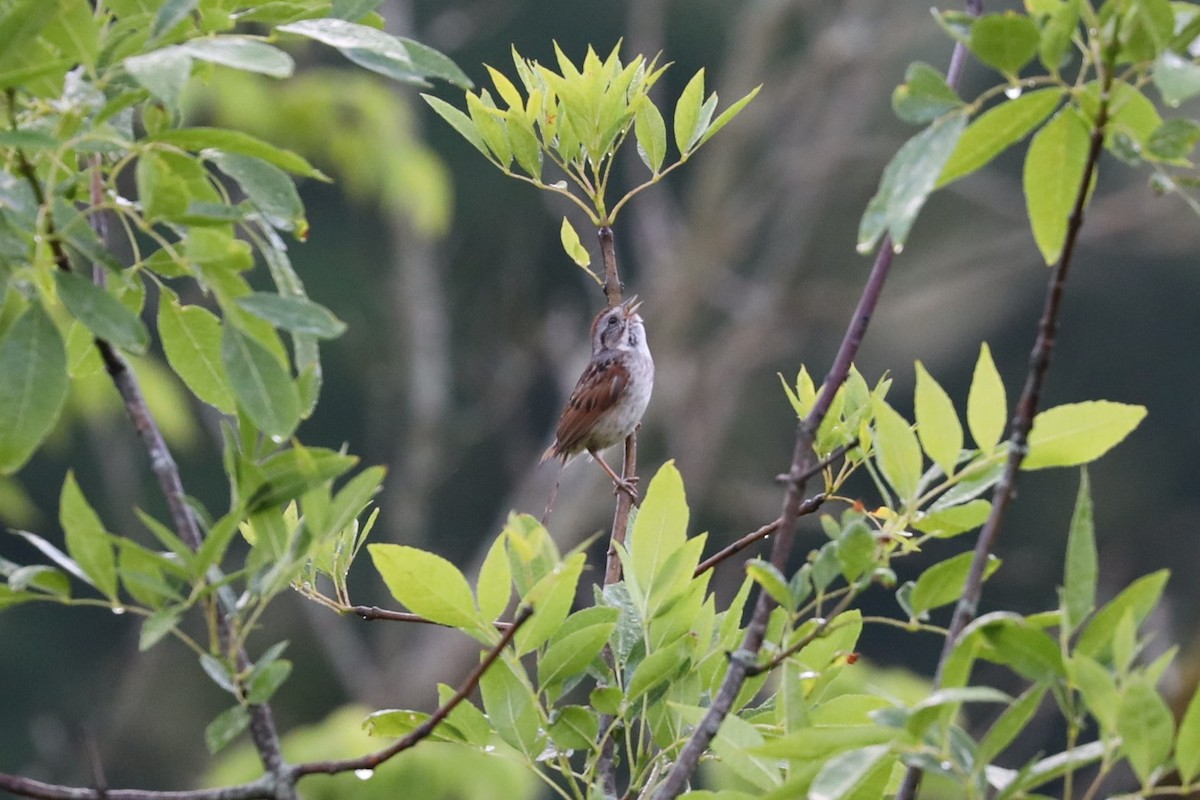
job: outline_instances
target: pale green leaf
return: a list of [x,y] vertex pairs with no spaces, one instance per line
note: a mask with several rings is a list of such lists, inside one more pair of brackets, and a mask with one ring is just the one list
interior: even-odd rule
[[565,215],[560,228],[560,240],[567,255],[578,265],[586,269],[591,264],[591,256],[582,243],[574,227]]
[[1064,580],[1063,599],[1064,623],[1068,632],[1077,629],[1095,606],[1098,570],[1098,562],[1093,517],[1093,507],[1087,472],[1085,468],[1081,473],[1078,493],[1068,535]]
[[1032,139],[1025,159],[1023,182],[1028,214],[1036,243],[1046,263],[1051,264],[1058,260],[1066,240],[1069,218],[1081,191],[1087,161],[1090,139],[1087,124],[1077,111],[1068,107],[1057,113]]
[[666,132],[665,123],[660,112],[648,96],[642,96],[637,106],[634,119],[634,129],[638,152],[646,166],[656,175],[660,171],[666,154]]
[[1085,627],[1076,644],[1076,651],[1102,661],[1111,655],[1114,636],[1119,625],[1126,612],[1132,612],[1135,621],[1141,623],[1157,605],[1169,576],[1168,570],[1160,570],[1137,579],[1097,612]]
[[171,367],[198,398],[228,415],[236,412],[236,402],[221,360],[221,325],[216,316],[200,306],[180,306],[172,293],[161,291],[158,318],[158,331],[167,360]]
[[1180,774],[1186,783],[1191,783],[1200,772],[1200,687],[1197,687],[1182,718],[1179,728],[1175,750],[1176,763]]
[[245,707],[238,705],[230,708],[220,714],[206,726],[204,735],[207,748],[211,754],[217,753],[230,743],[243,731],[249,726],[250,720],[249,712]]
[[171,46],[147,53],[128,57],[123,62],[125,69],[148,91],[170,109],[175,110],[179,108],[180,98],[191,74],[193,60],[182,48]]
[[890,745],[873,745],[838,754],[824,763],[810,785],[808,796],[808,800],[840,800],[851,795],[856,786],[890,753]]
[[895,491],[902,503],[914,497],[922,472],[922,457],[919,443],[908,422],[880,397],[875,402],[875,422],[874,443],[878,465],[885,478]]
[[1138,426],[1147,413],[1146,407],[1106,401],[1091,401],[1059,406],[1040,413],[1035,418],[1029,436],[1029,452],[1022,464],[1023,469],[1029,470],[1053,467],[1076,466],[1094,461],[1123,440]]
[[919,360],[916,365],[915,413],[919,438],[926,453],[942,470],[945,475],[952,476],[963,444],[963,431],[953,404],[947,393],[926,370]]
[[986,342],[981,345],[980,353],[975,366],[967,404],[967,420],[972,436],[981,451],[989,451],[998,444],[1005,428],[1007,413],[1007,402],[1003,383],[991,355],[989,347]]
[[234,35],[223,35],[213,37],[197,38],[178,46],[188,55],[197,59],[245,71],[264,74],[276,78],[290,77],[295,67],[293,59],[286,52],[256,38]]
[[34,303],[10,325],[0,341],[0,402],[0,474],[11,474],[22,466],[55,424],[67,395],[68,387],[66,350],[58,330],[39,304]]
[[299,422],[301,409],[297,388],[284,368],[273,354],[254,339],[242,333],[231,325],[225,325],[222,332],[221,353],[222,364],[239,405],[257,427],[272,437],[284,439],[290,436]]
[[1124,686],[1117,716],[1117,730],[1122,740],[1122,749],[1142,784],[1148,786],[1153,773],[1164,765],[1171,751],[1171,744],[1175,734],[1174,719],[1168,706],[1150,682],[1143,677],[1135,676]]
[[512,579],[511,570],[505,548],[506,535],[502,532],[491,545],[480,569],[477,581],[476,592],[479,610],[486,621],[499,618],[508,606],[512,595]]
[[685,544],[689,513],[682,478],[673,461],[667,461],[651,479],[630,534],[629,548],[631,557],[631,570],[638,586],[651,587],[657,574],[673,553]]
[[673,122],[673,131],[677,148],[682,156],[687,155],[698,138],[700,133],[697,129],[700,118],[704,87],[704,71],[702,67],[687,83],[675,107]]
[[1037,55],[1040,38],[1036,23],[1028,17],[1009,11],[1001,14],[991,14],[981,17],[972,24],[969,45],[972,52],[984,63],[1008,75],[1014,75]]
[[368,549],[374,564],[393,597],[410,610],[434,622],[459,628],[478,629],[482,623],[476,608],[470,587],[462,573],[450,562],[435,554],[412,547],[392,544],[370,544]]
[[[919,618],[930,610],[956,601],[961,595],[967,579],[974,554],[969,551],[957,555],[933,565],[923,572],[917,581],[910,598],[911,609],[914,616]],[[1001,563],[995,556],[989,556],[984,571],[985,580],[998,569]]]
[[937,184],[941,187],[986,165],[1007,148],[1019,141],[1044,121],[1057,106],[1062,96],[1062,89],[1052,87],[1027,93],[1015,99],[1004,102],[982,114],[964,130],[953,153],[943,168]]
[[288,172],[327,181],[327,177],[297,153],[278,147],[244,132],[219,128],[191,127],[159,131],[146,137],[146,141],[166,143],[186,150],[199,151],[211,148],[227,152],[259,158]]
[[64,530],[67,553],[87,576],[89,581],[106,597],[115,599],[117,592],[116,562],[110,536],[79,488],[72,472],[68,471],[60,493],[59,519]]

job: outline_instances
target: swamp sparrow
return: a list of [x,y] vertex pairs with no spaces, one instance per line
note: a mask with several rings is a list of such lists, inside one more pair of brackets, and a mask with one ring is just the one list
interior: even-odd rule
[[643,321],[637,311],[641,304],[634,296],[620,305],[607,308],[596,317],[591,327],[592,357],[569,397],[558,424],[554,444],[542,455],[541,463],[557,457],[564,465],[575,455],[586,450],[613,480],[616,491],[624,491],[637,502],[636,478],[624,479],[605,462],[599,452],[622,441],[637,428],[650,399],[654,376],[653,360],[647,345]]

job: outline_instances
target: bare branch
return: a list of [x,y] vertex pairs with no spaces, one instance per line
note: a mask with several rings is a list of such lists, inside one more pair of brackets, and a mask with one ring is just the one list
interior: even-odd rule
[[474,691],[482,677],[497,659],[503,650],[512,640],[519,628],[529,619],[533,612],[532,607],[526,606],[519,610],[512,624],[499,641],[486,655],[449,700],[438,708],[428,719],[408,734],[391,745],[376,752],[358,758],[299,764],[290,769],[294,779],[313,774],[334,774],[351,771],[375,768],[399,753],[414,746],[433,733],[437,726],[465,699]]
[[[449,627],[414,613],[397,611],[381,608],[377,606],[370,606],[357,605],[348,607],[338,607],[337,610],[350,611],[365,621],[382,620],[406,622],[439,626]],[[510,630],[515,624],[496,620],[493,625],[497,630],[504,631]]]

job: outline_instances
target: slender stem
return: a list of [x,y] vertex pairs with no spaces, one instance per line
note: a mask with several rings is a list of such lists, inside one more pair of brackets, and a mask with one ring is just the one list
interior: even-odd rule
[[101,790],[94,788],[72,787],[46,783],[28,778],[0,773],[0,788],[17,796],[42,800],[250,800],[275,798],[273,776],[266,775],[253,782],[215,789],[205,789],[186,791],[167,791],[120,789]]
[[854,587],[842,597],[829,614],[819,620],[814,628],[790,646],[778,653],[765,663],[749,665],[745,669],[748,677],[753,677],[772,670],[797,653],[807,645],[830,632],[839,626],[832,624],[837,616],[847,609],[859,593],[858,587]]
[[[1108,119],[1112,73],[1106,69],[1103,74],[1099,106],[1091,134],[1088,156],[1068,224],[1063,250],[1050,278],[1036,340],[1031,353],[1025,384],[1010,425],[1009,450],[1003,475],[993,491],[991,511],[978,537],[967,578],[950,623],[934,678],[934,689],[941,686],[945,668],[963,631],[976,614],[981,596],[986,566],[1003,524],[1004,516],[1016,493],[1016,483],[1021,465],[1028,452],[1028,436],[1038,409],[1041,394],[1055,344],[1063,295],[1069,270],[1081,228],[1090,187],[1095,177]],[[896,800],[913,800],[923,771],[911,766],[896,796]]]
[[[341,606],[336,604],[328,606],[340,612],[351,612],[365,621],[382,620],[395,621],[434,625],[444,625],[419,615],[409,612],[403,612],[385,609],[375,606],[356,605],[352,606]],[[493,625],[497,630],[504,631],[510,630],[514,623],[495,621]]]
[[290,771],[295,779],[312,774],[334,774],[356,770],[373,769],[403,751],[412,747],[432,734],[436,727],[465,699],[473,692],[486,672],[499,657],[521,627],[532,615],[533,609],[527,605],[519,610],[511,626],[501,637],[498,643],[490,649],[474,670],[468,676],[452,697],[442,705],[424,722],[408,734],[389,746],[373,753],[356,758],[299,764]]
[[[753,544],[769,536],[780,528],[782,521],[781,517],[742,537],[698,564],[694,572],[694,577],[707,571]],[[815,512],[824,502],[827,497],[823,494],[819,494],[805,500],[801,505],[800,515],[806,515]]]

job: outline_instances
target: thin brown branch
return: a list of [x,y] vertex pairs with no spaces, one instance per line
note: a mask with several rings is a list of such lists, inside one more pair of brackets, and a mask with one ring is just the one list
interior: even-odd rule
[[856,586],[844,595],[830,612],[816,621],[815,627],[790,646],[778,653],[769,660],[761,664],[754,664],[746,667],[746,677],[753,677],[771,671],[809,644],[829,632],[834,619],[848,608],[859,593]]
[[[1105,68],[1098,111],[1091,133],[1088,156],[1068,224],[1063,250],[1051,275],[1023,389],[1010,425],[1009,449],[1004,471],[993,492],[991,511],[977,539],[968,576],[948,629],[934,678],[934,689],[941,687],[944,670],[965,628],[975,617],[982,592],[986,565],[1001,530],[1005,513],[1016,494],[1016,484],[1021,465],[1028,452],[1028,436],[1038,409],[1041,394],[1055,344],[1065,284],[1081,228],[1090,187],[1094,181],[1108,120],[1112,72]],[[912,800],[920,784],[922,770],[910,766],[895,800]]]
[[[607,552],[604,585],[614,584],[621,579],[621,565],[617,551],[617,544],[625,545],[629,517],[633,503],[632,497],[627,492],[619,492],[617,500],[609,546]],[[637,430],[625,439],[622,477],[627,480],[636,475],[637,461]]]
[[183,791],[166,791],[123,789],[113,789],[103,790],[94,788],[72,787],[47,783],[28,778],[0,773],[0,788],[17,796],[42,800],[256,800],[276,797],[273,778],[268,775],[249,783],[220,788]]
[[[753,544],[769,536],[776,531],[783,522],[782,517],[777,519],[742,537],[698,564],[694,572],[694,577],[699,575],[713,568],[722,562]],[[823,504],[826,498],[825,494],[819,494],[807,499],[801,504],[800,515],[805,515],[813,513]]]
[[[350,612],[367,621],[380,620],[395,621],[449,627],[417,614],[386,609],[375,606],[354,605],[356,606],[343,607],[337,606],[337,610]],[[512,628],[513,623],[498,621],[494,621],[493,625],[496,629],[503,632]]]
[[526,606],[518,611],[511,626],[501,637],[499,641],[485,656],[460,686],[453,696],[420,725],[408,734],[389,746],[373,753],[356,758],[299,764],[291,769],[292,777],[297,778],[313,774],[334,774],[351,771],[373,769],[403,751],[412,747],[432,734],[438,725],[450,715],[457,706],[473,692],[486,672],[499,657],[503,650],[512,640],[519,628],[529,619],[533,612],[532,607]]

